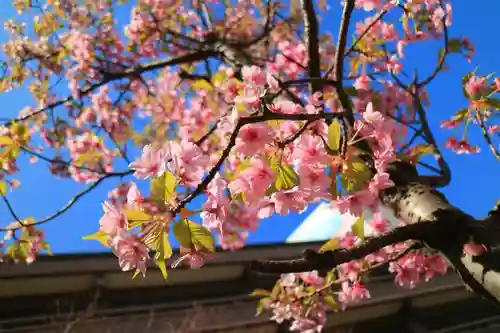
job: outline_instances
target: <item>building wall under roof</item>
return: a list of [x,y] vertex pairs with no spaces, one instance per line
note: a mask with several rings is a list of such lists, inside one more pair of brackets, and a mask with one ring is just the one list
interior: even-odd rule
[[[150,333],[254,332],[265,333],[270,332],[277,333],[286,332],[285,328],[270,322],[265,314],[255,318],[256,302],[247,294],[256,288],[271,288],[277,276],[266,276],[258,275],[246,269],[248,261],[260,258],[284,259],[294,256],[310,245],[281,245],[251,248],[233,253],[221,253],[218,259],[200,271],[180,269],[170,270],[169,281],[164,282],[159,272],[152,269],[147,278],[132,280],[130,275],[117,270],[116,259],[109,255],[60,256],[44,259],[32,266],[3,266],[0,270],[0,333],[19,333],[59,333],[101,333],[124,333],[133,332]],[[498,309],[486,302],[473,297],[467,293],[456,276],[452,274],[434,279],[414,290],[405,290],[395,286],[391,277],[382,273],[372,278],[370,285],[372,298],[341,313],[331,313],[324,332],[348,333],[418,333],[499,332],[496,322],[500,322]]]

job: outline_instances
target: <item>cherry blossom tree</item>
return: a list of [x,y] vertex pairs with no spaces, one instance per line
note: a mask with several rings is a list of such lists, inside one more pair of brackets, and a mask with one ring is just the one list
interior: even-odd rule
[[[325,1],[233,0],[139,0],[133,3],[129,21],[124,28],[117,23],[116,11],[126,0],[14,0],[18,13],[32,17],[30,24],[12,19],[4,24],[11,37],[3,46],[1,91],[28,87],[35,101],[20,111],[18,117],[4,121],[0,137],[2,174],[0,193],[14,220],[4,227],[3,260],[32,263],[38,254],[49,251],[42,225],[66,213],[78,200],[113,177],[123,181],[102,204],[103,216],[96,224],[96,233],[84,238],[97,240],[113,251],[122,270],[145,276],[149,261],[153,261],[167,279],[167,268],[182,265],[197,269],[214,256],[216,246],[232,252],[245,246],[247,237],[264,218],[304,211],[311,204],[324,201],[348,216],[353,229],[342,237],[330,239],[319,251],[308,250],[292,260],[252,262],[252,271],[281,275],[273,290],[256,290],[253,294],[260,297],[259,311],[270,310],[274,321],[291,323],[291,331],[321,332],[329,308],[339,311],[371,295],[365,286],[370,270],[387,264],[399,286],[410,288],[452,268],[462,277],[465,287],[494,302],[500,302],[500,268],[495,263],[499,241],[499,206],[494,207],[484,219],[478,220],[452,204],[437,189],[449,185],[452,175],[426,119],[430,103],[426,88],[446,69],[448,56],[459,55],[470,61],[475,50],[468,38],[448,35],[452,19],[452,0],[343,0],[341,13],[330,12]],[[474,142],[484,139],[498,160],[498,121],[500,78],[475,71],[463,77],[463,93],[469,102],[450,119],[443,119],[441,127],[453,134],[474,126],[481,129],[484,137],[452,136],[444,145],[458,154],[480,153]],[[43,161],[55,177],[70,179],[89,186],[54,214],[38,220],[19,216],[8,200],[8,192],[17,188],[18,157],[26,154]],[[429,75],[406,75],[405,48],[432,40],[442,45],[434,70]],[[340,15],[337,37],[320,29],[327,16]],[[392,227],[380,210],[389,209],[401,223]],[[172,237],[180,244],[181,257],[172,262]],[[150,182],[150,191],[138,190],[141,182]],[[375,232],[365,235],[365,221]],[[67,86],[67,94],[60,93],[56,86]],[[202,223],[192,221],[197,214]],[[355,23],[354,14],[363,17]]]

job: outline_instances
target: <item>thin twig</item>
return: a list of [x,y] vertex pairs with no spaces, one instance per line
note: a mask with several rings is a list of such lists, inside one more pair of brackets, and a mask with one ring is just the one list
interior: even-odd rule
[[435,138],[431,130],[426,116],[426,112],[423,107],[420,99],[418,86],[414,85],[414,90],[410,91],[413,101],[414,106],[418,115],[425,138],[428,143],[433,146],[434,150],[434,156],[436,159],[440,169],[440,176],[428,176],[422,177],[422,181],[436,187],[443,187],[449,184],[451,180],[451,171],[448,164],[444,158],[439,148]]
[[[31,226],[35,225],[39,225],[50,221],[62,215],[67,211],[83,197],[94,189],[105,180],[110,178],[117,177],[124,177],[133,173],[134,169],[121,172],[110,173],[100,178],[95,182],[80,192],[76,194],[73,198],[69,200],[67,204],[54,213],[47,216],[46,217],[29,224]],[[4,231],[15,230],[19,229],[23,226],[11,228],[0,228],[0,231]]]
[[486,125],[480,113],[476,109],[476,117],[480,125],[483,135],[483,136],[487,143],[490,149],[495,157],[500,160],[500,153],[496,148],[490,136],[486,127]]

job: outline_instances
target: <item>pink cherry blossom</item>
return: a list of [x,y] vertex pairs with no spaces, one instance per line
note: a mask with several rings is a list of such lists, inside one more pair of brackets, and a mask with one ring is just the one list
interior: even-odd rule
[[146,262],[149,258],[148,248],[141,242],[137,236],[133,236],[123,229],[119,229],[111,241],[111,245],[113,252],[118,258],[120,268],[124,271],[128,271],[136,269],[139,270],[145,277],[147,266]]
[[383,190],[391,187],[394,186],[394,183],[390,178],[389,174],[384,172],[377,172],[372,179],[369,184],[369,188],[370,192],[374,194],[374,196],[378,196],[378,193]]
[[290,212],[290,210],[301,213],[307,208],[306,194],[298,189],[297,187],[292,188],[294,189],[288,190],[275,192],[271,197],[271,199],[274,203],[276,212],[281,215],[288,215]]
[[143,152],[140,158],[133,162],[129,166],[130,168],[135,170],[134,176],[141,179],[145,179],[151,177],[155,177],[161,175],[165,170],[165,156],[166,154],[164,150],[155,148],[151,145],[147,145],[143,147]]
[[465,85],[465,89],[467,93],[471,98],[475,99],[479,97],[487,88],[487,78],[485,77],[481,77],[474,75],[472,75],[466,83]]
[[252,159],[251,166],[243,171],[238,178],[229,184],[229,188],[232,193],[243,193],[247,196],[247,200],[253,201],[260,198],[274,181],[274,173],[267,163],[260,159]]
[[366,190],[363,190],[350,195],[341,197],[333,201],[332,200],[332,205],[338,209],[342,213],[348,213],[354,216],[358,217],[363,215],[365,208],[372,205],[375,201],[375,196],[370,192]]
[[207,168],[209,161],[208,156],[204,154],[200,147],[190,142],[185,142],[179,143],[172,141],[166,143],[164,148],[166,153],[169,157],[169,161],[166,162],[167,167],[180,178],[181,183],[192,186],[197,186],[204,174],[206,166]]
[[338,295],[338,298],[344,308],[348,304],[358,303],[360,301],[367,298],[370,298],[370,294],[366,287],[358,281],[351,283],[346,281],[341,284],[341,290]]
[[330,158],[329,157],[324,148],[323,143],[319,137],[310,135],[304,135],[299,138],[292,154],[292,158],[299,163],[303,163],[307,165],[327,165]]
[[264,148],[264,146],[272,142],[273,138],[272,132],[268,125],[264,123],[265,124],[252,124],[245,126],[240,130],[240,134],[236,141],[235,150],[240,153],[246,156],[252,156],[260,150]]
[[127,228],[128,224],[127,218],[122,211],[117,208],[107,201],[105,201],[102,206],[104,211],[104,215],[101,218],[99,223],[102,231],[108,234],[113,235],[120,230]]
[[171,265],[172,268],[176,268],[183,264],[187,266],[192,269],[198,269],[202,267],[205,263],[205,254],[200,252],[189,250],[191,251],[188,251],[184,254]]

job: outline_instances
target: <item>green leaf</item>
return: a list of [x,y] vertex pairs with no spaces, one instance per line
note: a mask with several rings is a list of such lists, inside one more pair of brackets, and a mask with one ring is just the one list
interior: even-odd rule
[[14,140],[13,142],[12,138],[5,136],[1,137],[0,138],[0,146],[9,146],[14,144]]
[[299,180],[298,176],[294,169],[290,165],[280,163],[278,166],[278,174],[275,182],[275,186],[277,190],[287,190],[292,188],[298,184]]
[[138,269],[137,268],[132,277],[132,280],[134,280],[137,276],[141,274],[141,271]]
[[365,236],[364,226],[365,226],[364,216],[361,216],[355,221],[351,228],[352,231],[354,235],[358,237],[362,240],[364,240]]
[[337,238],[333,238],[329,240],[319,249],[320,254],[321,253],[338,249],[340,245],[339,243],[339,239]]
[[355,192],[363,188],[368,181],[372,178],[372,173],[366,165],[361,159],[352,157],[347,164],[347,168],[342,170],[341,178],[342,184],[349,192]]
[[48,255],[52,256],[53,254],[51,250],[51,248],[49,244],[47,243],[49,242],[43,242],[43,245],[42,246],[44,250],[45,250]]
[[327,277],[326,282],[328,284],[332,284],[338,278],[337,276],[336,269],[334,268],[327,273]]
[[168,278],[168,275],[165,262],[165,259],[159,258],[160,259],[154,258],[154,261],[157,266],[160,270],[165,280]]
[[276,300],[280,294],[281,293],[281,289],[280,282],[279,280],[278,282],[276,282],[271,292],[271,296],[270,297],[274,300]]
[[124,209],[124,214],[129,222],[141,221],[144,222],[150,221],[154,218],[153,217],[146,213],[138,209]]
[[324,296],[324,301],[333,311],[337,312],[341,309],[340,308],[338,304],[334,299],[333,296],[329,295],[325,297]]
[[340,147],[341,133],[341,129],[340,124],[337,119],[334,119],[332,123],[329,125],[328,130],[328,145],[331,149],[335,151],[339,151]]
[[214,88],[211,83],[203,79],[200,79],[193,82],[192,85],[196,90],[203,90],[209,92],[214,90]]
[[164,260],[169,259],[172,255],[173,253],[171,245],[169,241],[168,232],[163,230],[164,231],[161,231],[160,237],[157,238],[154,247],[155,252],[156,250],[155,260]]
[[162,202],[171,200],[175,196],[176,178],[171,172],[167,170],[161,176],[155,177],[151,180],[151,196],[154,201],[162,201]]
[[186,248],[190,248],[194,245],[197,250],[201,249],[213,252],[215,251],[215,245],[214,238],[210,230],[203,226],[187,219],[183,219],[183,220],[175,224],[173,228],[173,233],[180,245]]
[[165,180],[165,201],[168,201],[174,198],[176,191],[175,193],[176,184],[177,186],[177,181],[174,175],[170,171],[166,171],[164,174]]
[[487,103],[493,108],[497,110],[500,110],[500,100],[496,98],[490,97],[488,98],[487,99]]
[[458,110],[455,114],[451,119],[453,121],[462,121],[466,118],[469,113],[469,109],[468,108],[465,108]]
[[463,44],[462,40],[460,39],[449,39],[447,45],[449,54],[450,53],[457,53],[461,52]]
[[256,314],[255,314],[256,316],[260,315],[263,311],[264,309],[264,305],[267,300],[268,302],[268,299],[267,298],[263,298],[259,300],[257,305]]
[[3,181],[0,181],[0,193],[5,196],[7,193],[8,188],[7,184]]
[[410,153],[411,157],[416,159],[417,160],[418,160],[423,156],[434,152],[434,149],[432,145],[426,144],[419,144],[411,149]]
[[271,295],[271,292],[267,291],[269,290],[261,289],[257,289],[253,291],[249,296],[255,297],[256,296],[266,296],[266,297]]
[[98,241],[102,244],[107,247],[109,247],[108,243],[109,235],[106,233],[100,230],[96,232],[96,233],[82,237],[83,240],[94,240]]

